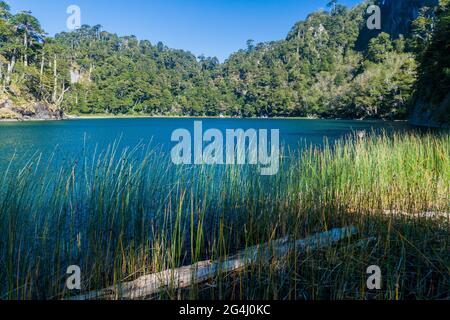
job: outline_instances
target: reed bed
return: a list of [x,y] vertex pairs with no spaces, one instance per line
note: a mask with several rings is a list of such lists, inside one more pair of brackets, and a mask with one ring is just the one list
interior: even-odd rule
[[[80,158],[58,166],[50,159],[42,160],[42,155],[33,156],[21,169],[13,169],[16,158],[0,177],[0,299],[65,299],[81,292],[67,290],[65,284],[67,266],[79,265],[82,272],[82,292],[115,286],[143,275],[192,264],[204,260],[222,260],[242,249],[286,237],[295,240],[334,228],[353,225],[359,229],[359,240],[375,236],[375,241],[358,243],[350,240],[319,251],[293,252],[283,258],[254,264],[238,272],[227,274],[219,272],[212,280],[181,291],[169,287],[153,299],[390,299],[450,299],[450,233],[449,229],[450,159],[450,137],[448,133],[411,133],[371,135],[365,138],[350,137],[321,147],[312,146],[300,152],[300,156],[285,156],[278,175],[270,177],[260,176],[256,168],[249,166],[174,166],[168,157],[156,148],[140,144],[133,149],[121,148],[117,143],[102,151],[85,149]],[[382,270],[382,290],[368,290],[366,269],[369,265],[378,265]]]

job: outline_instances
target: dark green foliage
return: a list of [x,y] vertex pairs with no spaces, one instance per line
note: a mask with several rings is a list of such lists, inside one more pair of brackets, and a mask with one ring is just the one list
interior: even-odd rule
[[[450,123],[450,41],[450,1],[442,1],[440,6],[436,12],[435,27],[428,41],[418,46],[420,63],[416,99],[417,103],[429,102],[424,111],[431,111],[434,116],[434,120],[441,123]],[[423,28],[422,23],[417,25],[416,33],[423,33]]]

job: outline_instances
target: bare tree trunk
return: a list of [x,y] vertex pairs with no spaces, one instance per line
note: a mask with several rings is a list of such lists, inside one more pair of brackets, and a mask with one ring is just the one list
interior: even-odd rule
[[329,247],[345,239],[348,239],[357,234],[358,230],[354,227],[348,227],[346,228],[336,229],[311,236],[301,240],[293,241],[289,241],[287,238],[274,241],[261,245],[249,248],[223,261],[205,261],[199,262],[193,265],[165,271],[141,277],[136,280],[98,291],[90,292],[84,295],[74,297],[73,300],[112,299],[141,299],[150,297],[169,287],[176,289],[188,288],[192,285],[204,282],[214,277],[219,273],[235,272],[260,261],[267,263],[273,258],[275,259],[284,257],[294,250],[298,252]]
[[63,102],[65,93],[71,88],[69,87],[70,88],[65,88],[65,86],[64,81],[62,84],[61,93],[59,97],[58,97],[56,101],[56,105],[59,109],[62,102]]
[[39,95],[42,97],[44,94],[43,75],[45,63],[45,53],[43,52],[42,54],[40,68],[39,86]]
[[0,83],[2,84],[0,88],[1,88],[0,91],[0,93],[3,93],[4,91],[3,73],[3,64],[1,60],[0,62]]
[[25,49],[24,56],[24,65],[27,66],[28,66],[28,43],[27,30],[25,30],[24,37],[24,45]]
[[55,103],[56,103],[57,97],[57,62],[57,57],[55,53],[54,57],[53,66],[54,84],[52,99],[52,102]]
[[43,51],[42,55],[40,69],[40,80],[42,83],[43,71],[44,73],[45,58],[45,54]]
[[16,58],[14,54],[11,60],[8,64],[7,69],[7,73],[5,79],[5,87],[9,85],[11,80],[11,76],[14,69],[16,62]]

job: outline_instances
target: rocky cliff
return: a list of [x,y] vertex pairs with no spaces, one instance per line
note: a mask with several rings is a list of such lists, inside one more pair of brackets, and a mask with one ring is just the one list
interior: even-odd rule
[[361,33],[356,46],[361,49],[365,49],[371,38],[378,36],[380,32],[385,32],[391,35],[395,39],[402,35],[406,37],[411,34],[411,24],[419,15],[421,7],[432,7],[439,4],[439,0],[375,0],[375,4],[379,5],[381,9],[381,20],[382,26],[381,30],[371,30],[364,28]]
[[28,105],[24,106],[18,106],[14,104],[11,100],[7,99],[0,99],[0,120],[16,120],[20,121],[33,120],[60,120],[64,118],[62,110],[55,109],[50,106],[43,103],[32,103]]

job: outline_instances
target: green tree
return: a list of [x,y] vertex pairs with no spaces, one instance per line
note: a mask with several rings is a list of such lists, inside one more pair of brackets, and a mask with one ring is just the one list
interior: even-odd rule
[[22,52],[24,65],[27,66],[29,61],[28,59],[29,55],[33,51],[30,51],[30,47],[39,42],[43,39],[43,31],[38,20],[29,13],[31,12],[21,12],[13,17],[12,21],[18,33],[23,36],[23,50]]
[[367,51],[367,58],[371,61],[376,63],[381,62],[385,59],[387,53],[394,51],[394,47],[389,34],[382,32],[377,37],[370,40],[369,45]]

